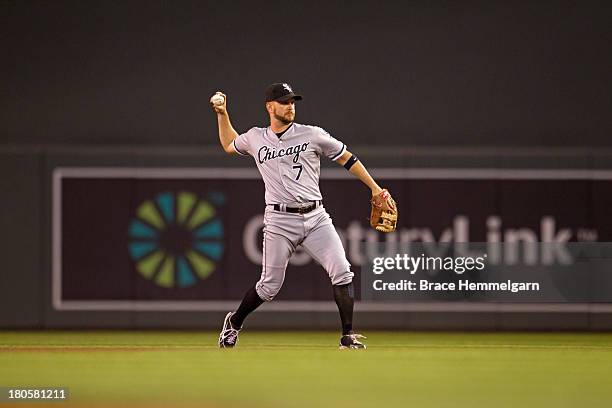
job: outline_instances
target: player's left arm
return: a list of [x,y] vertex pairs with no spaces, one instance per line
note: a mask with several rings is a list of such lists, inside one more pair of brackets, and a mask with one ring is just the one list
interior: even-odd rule
[[383,190],[375,181],[371,176],[365,167],[357,157],[353,155],[350,151],[346,150],[336,161],[340,166],[348,167],[348,171],[355,176],[371,189],[372,193],[372,197],[378,195]]

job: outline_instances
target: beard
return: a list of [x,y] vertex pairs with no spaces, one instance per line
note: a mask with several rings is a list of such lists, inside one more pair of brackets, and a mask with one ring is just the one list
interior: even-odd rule
[[294,121],[295,115],[294,113],[288,113],[283,116],[279,115],[275,112],[274,115],[275,119],[286,125],[291,123]]

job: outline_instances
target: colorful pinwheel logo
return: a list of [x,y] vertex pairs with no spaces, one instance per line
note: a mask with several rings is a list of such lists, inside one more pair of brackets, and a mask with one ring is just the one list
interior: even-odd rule
[[194,193],[182,191],[176,194],[171,192],[163,192],[157,195],[154,200],[147,200],[137,208],[136,216],[130,223],[128,232],[129,238],[129,253],[139,274],[162,288],[183,288],[195,285],[198,280],[206,279],[215,269],[215,262],[219,260],[223,253],[223,226],[212,204],[199,198]]

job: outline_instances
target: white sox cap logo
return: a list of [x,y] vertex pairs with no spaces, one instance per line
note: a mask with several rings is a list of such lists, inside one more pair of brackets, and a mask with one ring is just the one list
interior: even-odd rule
[[282,84],[282,85],[284,89],[291,93],[293,92],[293,91],[289,85],[285,83]]

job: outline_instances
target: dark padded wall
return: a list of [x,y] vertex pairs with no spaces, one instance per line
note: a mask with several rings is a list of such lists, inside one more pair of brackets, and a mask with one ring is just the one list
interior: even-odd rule
[[41,222],[46,210],[43,199],[41,161],[39,156],[17,152],[9,153],[0,151],[0,190],[2,194],[0,202],[0,256],[1,260],[0,275],[0,326],[7,325],[14,327],[38,327],[42,325],[43,297],[42,275],[49,269],[42,263],[42,252],[45,245],[41,235]]
[[206,105],[210,94],[219,88],[227,92],[235,125],[240,131],[265,121],[261,99],[264,87],[272,81],[289,81],[307,97],[298,108],[299,120],[324,126],[350,145],[376,142],[392,145],[610,145],[612,127],[609,70],[611,65],[610,2],[559,1],[549,2],[401,2],[231,1],[129,2],[1,1],[0,43],[3,53],[0,100],[0,142],[20,143],[216,144],[215,118]]

